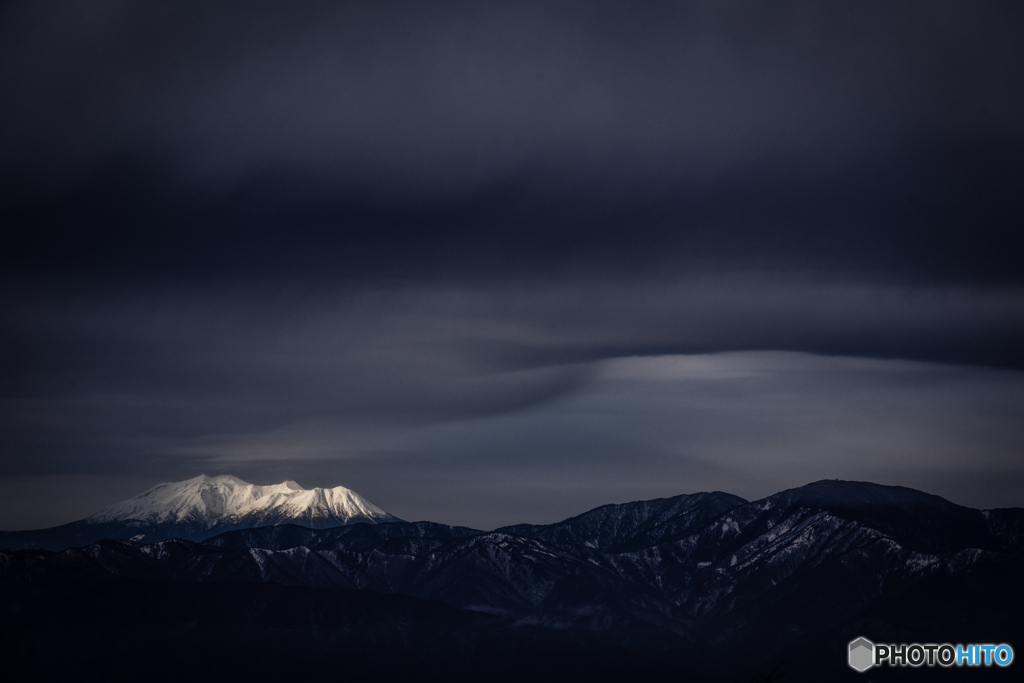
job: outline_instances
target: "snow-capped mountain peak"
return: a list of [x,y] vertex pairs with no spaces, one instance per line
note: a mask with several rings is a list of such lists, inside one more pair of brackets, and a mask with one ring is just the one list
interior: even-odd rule
[[293,481],[264,486],[251,484],[231,475],[208,476],[201,475],[186,481],[160,484],[134,497],[106,508],[84,521],[92,524],[117,522],[135,525],[170,524],[189,524],[208,529],[225,526],[256,526],[293,523],[316,527],[334,526],[359,521],[371,522],[392,521],[396,519],[351,490],[343,487],[305,489]]

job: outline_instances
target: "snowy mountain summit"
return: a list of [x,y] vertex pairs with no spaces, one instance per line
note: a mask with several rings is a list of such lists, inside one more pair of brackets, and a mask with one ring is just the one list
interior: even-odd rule
[[192,524],[208,528],[223,526],[239,527],[266,526],[290,523],[316,528],[325,528],[356,522],[397,521],[393,517],[354,492],[344,487],[305,489],[293,481],[264,486],[251,484],[229,475],[211,476],[201,475],[192,479],[174,483],[162,483],[132,498],[108,507],[85,520],[90,523],[122,522],[135,525],[168,524]]
[[185,481],[159,484],[128,500],[112,505],[85,519],[56,527],[34,531],[0,532],[0,547],[60,549],[88,545],[105,538],[150,543],[176,538],[199,542],[226,531],[289,524],[316,529],[322,529],[357,523],[376,523],[401,521],[371,503],[357,493],[343,487],[305,489],[293,481],[264,486],[251,484],[230,475],[211,476],[201,475]]

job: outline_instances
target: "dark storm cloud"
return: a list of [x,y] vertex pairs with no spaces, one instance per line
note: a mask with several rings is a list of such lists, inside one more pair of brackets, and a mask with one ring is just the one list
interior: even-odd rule
[[[859,3],[849,7],[791,0],[779,3],[298,3],[5,3],[0,10],[0,219],[5,227],[0,255],[0,492],[52,480],[56,490],[113,490],[114,474],[130,496],[141,480],[181,479],[205,471],[316,485],[347,484],[402,516],[446,515],[442,521],[517,521],[511,511],[578,512],[574,506],[703,487],[760,493],[747,474],[755,456],[778,463],[777,481],[793,485],[834,471],[896,483],[972,481],[979,502],[1012,474],[1013,430],[1000,421],[1000,401],[1014,401],[1024,358],[1024,127],[1024,9],[1016,2]],[[863,395],[879,396],[897,386],[919,440],[902,435],[866,402],[825,401],[829,381],[848,388],[864,366],[832,366],[803,386],[799,369],[783,362],[773,385],[677,382],[674,391],[695,392],[684,410],[643,382],[613,392],[605,374],[622,357],[779,350],[886,360]],[[989,471],[947,456],[942,469],[909,477],[783,454],[832,444],[826,427],[847,410],[882,454],[901,444],[910,463],[934,444],[925,415],[935,404],[900,359],[1002,368],[997,388],[962,367],[949,386],[967,387],[961,410],[993,428],[988,436],[966,428],[947,442],[992,446]],[[808,398],[778,404],[815,417],[799,446],[800,419],[775,416],[780,428],[765,429],[758,410],[802,386]],[[640,405],[652,416],[648,443],[626,422],[587,411],[603,395],[607,414],[633,415]],[[706,415],[699,404],[731,386],[743,388]],[[539,503],[556,489],[563,508]]]
[[138,277],[289,276],[370,280],[523,278],[552,272],[587,277],[721,269],[840,270],[872,279],[1020,283],[1022,246],[1019,189],[1024,182],[1018,156],[985,145],[977,149],[934,149],[913,160],[887,158],[829,169],[781,169],[761,160],[741,170],[623,193],[599,178],[588,191],[544,182],[544,170],[480,188],[456,201],[432,203],[417,199],[381,201],[359,195],[327,177],[271,172],[238,185],[221,197],[210,190],[182,189],[159,172],[154,179],[133,165],[102,168],[83,187],[56,200],[25,201],[8,212],[15,227],[4,260],[10,271]]
[[2,65],[6,96],[0,158],[6,184],[19,190],[3,202],[17,229],[4,263],[10,267],[128,274],[315,273],[352,275],[546,270],[576,265],[638,269],[704,260],[949,277],[1019,281],[1023,133],[1018,122],[1024,107],[1020,9],[1016,3],[863,5],[851,10],[790,1],[761,6],[748,3],[662,3],[637,9],[613,4],[408,4],[383,8],[343,4],[267,5],[241,12],[210,3],[142,7],[115,3],[42,8],[32,4],[7,5]]
[[[765,134],[789,134],[785,141],[828,151],[870,142],[880,146],[904,141],[906,134],[963,131],[1020,137],[1011,110],[1020,105],[1020,94],[1004,87],[1019,74],[1016,3],[891,5],[865,2],[854,9],[790,1],[765,5],[742,3],[655,3],[643,8],[611,3],[409,3],[375,7],[352,3],[255,4],[242,11],[212,2],[141,7],[127,2],[40,8],[28,3],[6,7],[5,78],[19,96],[8,107],[18,123],[17,161],[36,161],[53,174],[55,156],[70,162],[142,148],[183,162],[185,172],[201,173],[206,163],[224,173],[266,164],[348,166],[354,171],[406,172],[398,181],[457,186],[481,180],[473,171],[517,165],[515,138],[532,154],[553,151],[645,162],[693,150],[689,164],[718,165],[780,144]],[[373,175],[365,179],[376,188],[385,178]]]

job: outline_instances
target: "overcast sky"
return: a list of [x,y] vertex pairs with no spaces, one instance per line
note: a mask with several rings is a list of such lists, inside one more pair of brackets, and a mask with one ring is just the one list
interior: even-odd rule
[[43,527],[79,519],[159,482],[227,472],[253,482],[350,487],[397,516],[487,528],[517,522],[551,522],[598,505],[712,489],[754,498],[827,477],[914,486],[975,507],[1024,506],[1024,5],[1018,2],[782,2],[253,3],[7,2],[0,9],[0,418],[0,529]]

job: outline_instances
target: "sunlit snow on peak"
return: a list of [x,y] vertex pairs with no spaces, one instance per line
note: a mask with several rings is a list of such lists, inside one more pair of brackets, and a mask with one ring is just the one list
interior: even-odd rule
[[89,522],[195,523],[207,527],[226,524],[254,523],[265,524],[327,522],[343,524],[352,521],[388,521],[391,516],[356,493],[344,487],[305,489],[293,481],[263,486],[251,484],[231,475],[208,476],[201,475],[185,481],[174,483],[162,483],[132,498],[108,507],[89,518]]

